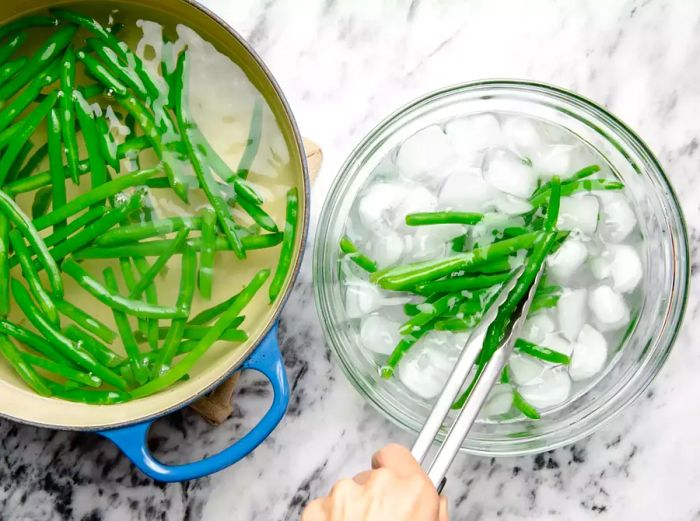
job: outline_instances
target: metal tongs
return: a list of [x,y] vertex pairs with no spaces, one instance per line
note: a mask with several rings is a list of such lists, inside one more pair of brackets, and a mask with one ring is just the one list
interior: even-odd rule
[[[498,380],[513,350],[515,342],[520,334],[544,270],[540,268],[527,294],[521,301],[515,311],[509,329],[492,357],[486,365],[473,388],[463,408],[459,411],[442,444],[436,451],[434,458],[426,469],[429,477],[440,493],[443,489],[446,481],[445,475],[476,419],[492,388]],[[497,311],[516,284],[524,268],[520,268],[502,287],[497,297],[477,327],[469,337],[445,385],[412,448],[412,454],[422,466],[435,439],[453,404],[462,390],[481,350],[487,329],[496,317]]]

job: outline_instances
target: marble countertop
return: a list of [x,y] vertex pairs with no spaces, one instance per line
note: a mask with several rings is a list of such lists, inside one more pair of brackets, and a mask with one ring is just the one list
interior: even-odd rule
[[[700,186],[697,173],[700,162],[700,3],[675,0],[619,0],[604,2],[577,0],[486,1],[368,0],[206,0],[206,4],[235,27],[263,57],[284,89],[304,135],[314,138],[325,150],[325,164],[314,189],[312,215],[317,217],[327,188],[352,147],[378,122],[397,107],[430,90],[467,80],[496,77],[524,78],[553,83],[574,90],[608,107],[634,128],[649,143],[670,176],[684,206],[695,256],[700,224]],[[252,520],[269,521],[296,520],[307,499],[325,493],[337,478],[350,476],[365,467],[372,452],[387,441],[410,443],[409,437],[382,419],[351,387],[330,358],[314,311],[309,248],[301,277],[283,316],[280,335],[293,393],[289,414],[267,442],[243,462],[210,478],[183,484],[162,485],[145,478],[107,441],[93,435],[40,430],[0,420],[0,520]],[[700,354],[692,339],[697,332],[698,285],[692,291],[684,327],[669,361],[645,396],[595,435],[574,445],[534,457],[490,459],[462,455],[454,466],[447,489],[453,521],[504,520],[586,520],[590,519],[700,521],[700,421],[696,417],[700,383]],[[211,428],[189,411],[158,423],[153,436],[158,456],[171,463],[182,453],[192,458],[216,451],[241,433],[270,398],[264,387],[249,379],[236,403],[236,416],[222,427]]]

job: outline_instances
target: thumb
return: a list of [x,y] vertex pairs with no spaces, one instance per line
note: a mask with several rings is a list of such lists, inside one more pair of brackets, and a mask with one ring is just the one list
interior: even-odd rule
[[447,498],[444,496],[440,496],[440,503],[439,508],[438,521],[448,521],[448,505]]

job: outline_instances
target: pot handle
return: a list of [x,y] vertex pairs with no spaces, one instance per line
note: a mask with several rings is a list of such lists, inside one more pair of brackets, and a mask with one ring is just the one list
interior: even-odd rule
[[279,347],[277,332],[278,328],[276,323],[256,349],[237,370],[255,370],[266,376],[272,385],[274,392],[273,403],[262,419],[249,433],[229,447],[214,455],[195,462],[178,465],[166,465],[155,459],[148,449],[147,444],[148,432],[155,419],[133,425],[102,431],[98,433],[109,439],[143,472],[155,480],[166,482],[177,482],[200,478],[219,471],[237,462],[249,454],[268,437],[284,416],[289,402],[290,394],[288,381]]

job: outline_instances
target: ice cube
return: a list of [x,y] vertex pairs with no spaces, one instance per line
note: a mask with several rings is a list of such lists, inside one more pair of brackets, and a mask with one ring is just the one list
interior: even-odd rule
[[596,279],[601,280],[605,279],[611,275],[611,270],[612,254],[608,251],[604,251],[600,256],[595,258],[591,260],[590,265],[591,272]]
[[521,335],[524,339],[536,344],[540,344],[548,334],[555,331],[555,324],[549,313],[543,311],[527,318]]
[[423,226],[418,228],[415,235],[406,237],[407,248],[411,253],[412,260],[424,260],[443,257],[447,252],[451,239],[464,234],[467,230],[464,226],[456,224],[443,224],[445,225]]
[[391,296],[372,284],[364,280],[358,279],[345,280],[346,291],[345,300],[345,309],[347,318],[351,319],[360,318],[377,310],[383,306],[397,306],[402,305],[411,301],[410,296]]
[[401,339],[399,331],[401,323],[387,319],[379,315],[370,315],[362,320],[360,331],[360,339],[363,346],[371,352],[389,356]]
[[567,371],[563,366],[556,366],[547,368],[541,375],[540,382],[536,384],[519,387],[519,391],[525,400],[537,409],[542,409],[555,406],[564,402],[569,396],[571,389],[572,383]]
[[435,124],[419,131],[404,141],[399,150],[396,159],[396,164],[402,177],[416,181],[426,181],[438,177],[444,177],[447,173],[447,169],[455,161],[451,142],[441,128]]
[[401,235],[395,231],[389,228],[384,228],[376,234],[370,242],[368,253],[370,258],[374,259],[377,264],[380,268],[387,267],[392,265],[400,260],[404,252],[404,241]]
[[413,393],[425,399],[433,398],[441,392],[460,351],[449,341],[447,332],[431,332],[413,346],[399,363],[398,374],[400,381]]
[[611,247],[612,261],[610,265],[610,272],[613,282],[613,288],[617,291],[623,293],[628,293],[633,291],[641,281],[643,269],[641,260],[635,248],[629,245],[615,245]]
[[499,192],[486,182],[483,178],[482,173],[480,168],[470,168],[465,170],[452,173],[445,181],[439,193],[439,204],[441,208],[469,212],[480,212],[493,203]]
[[590,325],[584,325],[579,334],[573,352],[569,369],[569,374],[574,381],[584,380],[593,376],[601,371],[607,359],[608,348],[606,339],[600,332]]
[[382,224],[389,224],[393,211],[401,204],[407,193],[407,189],[405,184],[396,182],[382,182],[373,184],[361,195],[358,205],[358,212],[361,223],[368,229],[372,231]]
[[541,177],[545,179],[549,179],[555,175],[566,177],[572,173],[572,157],[577,147],[570,145],[564,145],[558,144],[543,148],[536,152],[532,158],[533,170]]
[[554,333],[550,333],[544,338],[542,342],[542,346],[546,347],[563,354],[570,356],[574,348],[572,344],[561,336]]
[[557,313],[559,328],[565,338],[571,341],[575,340],[586,320],[586,311],[587,289],[574,289],[564,288],[557,304]]
[[511,386],[507,384],[496,384],[491,391],[487,400],[481,412],[481,416],[486,418],[503,415],[511,410],[513,398],[513,394]]
[[604,331],[610,331],[622,328],[629,323],[629,309],[623,296],[608,285],[602,285],[590,291],[588,299],[588,303],[599,326]]
[[509,361],[510,374],[514,382],[519,385],[532,385],[541,382],[541,377],[545,369],[545,365],[541,362],[531,357],[517,354],[513,354]]
[[588,255],[588,250],[585,244],[581,241],[574,238],[568,238],[555,253],[549,256],[547,260],[547,265],[548,273],[550,273],[559,281],[565,281],[577,272],[584,263]]
[[471,165],[476,165],[475,161],[479,159],[480,153],[490,147],[497,146],[503,143],[503,137],[498,119],[492,114],[487,113],[453,120],[446,124],[445,131],[457,155]]
[[482,166],[484,178],[491,186],[501,191],[520,198],[529,198],[536,187],[537,178],[531,167],[522,160],[523,159],[507,149],[490,149],[485,155]]
[[360,318],[379,309],[382,304],[382,297],[381,290],[369,282],[361,280],[355,280],[351,281],[346,281],[346,294],[345,309],[347,317],[351,319],[356,318]]
[[396,216],[395,220],[397,224],[405,224],[405,217],[410,214],[421,212],[431,212],[435,210],[438,202],[437,198],[430,190],[423,186],[419,185],[412,185],[407,188],[404,196],[400,203],[396,208]]
[[602,236],[609,242],[619,243],[629,236],[629,235],[635,227],[637,222],[636,215],[624,195],[620,193],[608,192],[600,192],[599,196],[602,201]]
[[523,157],[532,158],[534,152],[543,147],[546,137],[539,127],[539,124],[532,119],[517,116],[507,118],[502,125],[502,131],[504,138],[505,144],[510,148]]
[[495,207],[497,211],[509,215],[521,215],[529,212],[532,208],[532,206],[528,200],[519,198],[509,194],[503,194],[495,199]]
[[562,197],[561,199],[557,227],[563,230],[577,230],[586,235],[592,235],[596,230],[598,222],[599,202],[595,196],[587,195],[575,197]]

